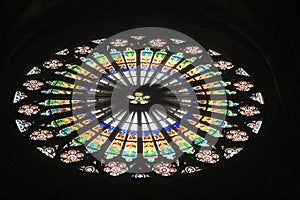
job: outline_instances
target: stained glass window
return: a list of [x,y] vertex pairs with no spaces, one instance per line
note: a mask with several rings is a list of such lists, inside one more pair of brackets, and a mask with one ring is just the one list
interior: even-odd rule
[[262,115],[264,103],[264,96],[255,82],[255,77],[248,71],[250,66],[237,66],[230,57],[223,56],[223,52],[203,47],[187,36],[175,31],[158,28],[133,29],[107,38],[94,38],[76,46],[71,46],[52,53],[40,63],[36,63],[24,72],[24,81],[16,91],[12,102],[16,105],[16,124],[21,133],[36,146],[39,151],[51,159],[57,160],[89,173],[114,176],[127,175],[138,179],[159,176],[185,175],[202,171],[210,166],[234,157],[242,151],[244,147],[256,137],[262,125]]

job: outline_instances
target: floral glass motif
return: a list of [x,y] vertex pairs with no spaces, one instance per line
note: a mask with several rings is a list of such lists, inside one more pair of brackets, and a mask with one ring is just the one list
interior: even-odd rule
[[170,176],[176,172],[177,171],[176,168],[172,167],[173,166],[169,163],[159,163],[155,164],[153,168],[154,172],[162,176]]
[[221,70],[227,70],[233,68],[234,66],[231,62],[222,60],[218,60],[220,61],[216,61],[214,65]]
[[30,138],[32,140],[38,140],[43,141],[53,138],[53,134],[48,130],[37,130],[39,131],[35,131],[31,133]]
[[[211,63],[194,66],[195,61],[202,58],[196,55],[206,56],[204,48],[199,45],[189,43],[186,39],[173,36],[169,38],[155,38],[142,34],[114,39],[97,39],[65,48],[51,55],[59,58],[36,63],[35,66],[43,66],[47,69],[36,69],[31,72],[24,72],[23,86],[18,87],[12,101],[15,105],[16,121],[17,128],[24,136],[29,138],[38,150],[48,157],[66,163],[84,172],[97,175],[106,174],[110,176],[127,176],[137,179],[161,176],[166,177],[191,174],[204,170],[211,165],[237,155],[247,143],[251,142],[252,135],[258,133],[263,123],[262,118],[264,103],[263,94],[257,86],[254,77],[249,74],[251,70],[240,63],[233,63],[222,55],[222,50],[208,50],[217,71],[211,70]],[[125,93],[123,101],[130,104],[131,113],[128,117],[121,108],[116,115],[112,114],[111,98],[114,90],[118,87],[117,82],[127,86],[146,85],[150,90],[137,90],[131,94]],[[147,171],[138,171],[131,173],[131,169],[135,167],[141,158]],[[160,93],[158,85],[167,85],[175,88],[177,93],[173,94],[166,90]],[[107,42],[107,52],[90,52],[105,41]],[[197,98],[193,101],[184,98],[187,91],[194,91]],[[163,104],[166,113],[161,109],[149,109],[150,104]],[[192,113],[186,108],[191,102],[200,113]],[[95,99],[72,98],[73,93],[86,98],[95,93]],[[229,99],[210,99],[211,95],[217,96],[226,95]],[[93,153],[101,153],[101,161],[93,157]],[[207,138],[215,138],[218,142],[213,144]],[[172,47],[178,47],[180,52],[172,52]],[[214,81],[214,77],[222,77],[221,81]],[[142,48],[134,49],[135,44],[139,44]],[[187,84],[191,84],[191,88],[184,88]],[[179,153],[185,156],[177,158]],[[81,84],[74,84],[77,80]],[[179,106],[179,99],[183,106]],[[242,67],[236,68],[237,64]]]
[[239,108],[239,112],[243,115],[249,116],[253,116],[260,113],[259,109],[254,106],[250,106],[246,105],[247,106],[243,106]]
[[184,49],[185,53],[193,55],[196,55],[202,53],[202,51],[200,47],[196,46],[188,46]]
[[78,150],[72,149],[67,151],[66,151],[60,155],[61,160],[66,163],[78,162],[79,161],[83,159],[84,155],[84,154],[79,152]]
[[215,163],[219,161],[219,158],[220,156],[212,150],[200,150],[199,153],[197,153],[195,157],[196,157],[196,159],[200,161],[205,163],[209,163],[211,164]]
[[57,69],[63,66],[63,62],[60,61],[56,59],[51,59],[53,60],[45,61],[43,65],[45,68],[52,69]]
[[80,46],[78,46],[74,48],[74,52],[82,55],[88,54],[92,52],[92,48],[88,46],[84,45]]
[[245,131],[237,130],[231,130],[226,133],[226,138],[235,142],[243,141],[247,141],[249,137]]
[[115,40],[110,42],[110,44],[114,46],[115,47],[122,47],[127,45],[128,44],[128,40],[120,39],[115,39]]
[[129,99],[131,104],[146,104],[150,102],[151,97],[149,95],[145,95],[141,92],[136,92],[132,95],[128,95],[127,98]]
[[128,169],[125,163],[111,162],[104,168],[105,169],[103,171],[110,174],[108,175],[114,176],[118,176],[125,173]]
[[18,112],[23,114],[26,115],[30,115],[28,116],[36,114],[39,112],[39,107],[36,105],[23,105],[23,106],[19,108]]
[[44,84],[44,83],[37,80],[28,80],[22,85],[24,86],[29,90],[39,90]]
[[246,81],[240,81],[238,82],[233,84],[236,88],[237,90],[242,91],[249,91],[253,86],[254,88],[254,85]]
[[162,47],[167,43],[162,39],[154,39],[150,41],[149,42],[150,46],[155,47]]

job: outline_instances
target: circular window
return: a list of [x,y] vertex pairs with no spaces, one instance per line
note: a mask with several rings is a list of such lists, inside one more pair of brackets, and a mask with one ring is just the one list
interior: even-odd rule
[[55,159],[89,173],[104,173],[112,176],[127,175],[139,179],[157,175],[166,176],[195,173],[215,164],[234,157],[257,135],[262,125],[262,114],[264,102],[263,96],[247,66],[238,66],[229,58],[213,49],[207,49],[188,36],[179,32],[163,28],[148,27],[129,30],[110,37],[90,40],[76,46],[71,46],[52,53],[44,61],[33,66],[25,72],[23,84],[16,90],[13,102],[16,106],[16,124],[21,133],[36,146],[38,150],[50,158]]

